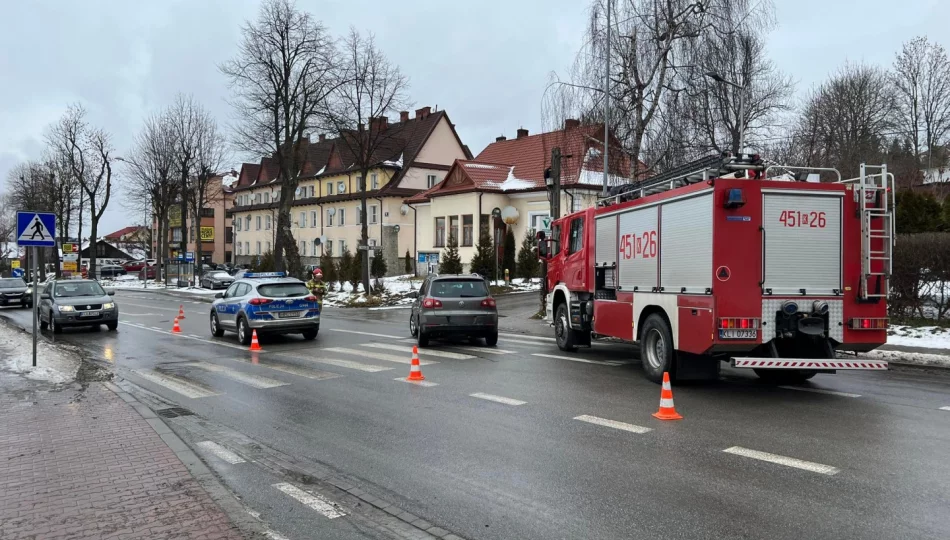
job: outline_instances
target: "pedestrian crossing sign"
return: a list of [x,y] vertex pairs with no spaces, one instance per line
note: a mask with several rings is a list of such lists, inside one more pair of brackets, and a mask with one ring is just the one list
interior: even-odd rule
[[17,212],[17,245],[21,247],[56,247],[55,232],[55,214],[51,213],[29,212]]

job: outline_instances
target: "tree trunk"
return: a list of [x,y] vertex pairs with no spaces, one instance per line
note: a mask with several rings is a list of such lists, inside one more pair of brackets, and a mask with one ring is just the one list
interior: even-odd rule
[[90,197],[90,207],[93,211],[90,221],[89,267],[89,277],[98,277],[96,270],[97,264],[97,235],[99,218],[97,218],[94,211],[95,207],[95,200]]

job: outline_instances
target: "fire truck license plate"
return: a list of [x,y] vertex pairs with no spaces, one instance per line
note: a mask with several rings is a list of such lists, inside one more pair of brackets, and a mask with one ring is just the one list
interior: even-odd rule
[[757,339],[757,329],[719,329],[719,339],[732,339],[753,340]]

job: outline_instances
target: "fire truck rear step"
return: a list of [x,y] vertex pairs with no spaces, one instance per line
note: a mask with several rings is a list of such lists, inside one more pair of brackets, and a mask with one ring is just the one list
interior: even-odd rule
[[881,360],[851,360],[772,358],[736,357],[731,357],[731,367],[742,368],[769,369],[822,370],[888,370],[888,362]]

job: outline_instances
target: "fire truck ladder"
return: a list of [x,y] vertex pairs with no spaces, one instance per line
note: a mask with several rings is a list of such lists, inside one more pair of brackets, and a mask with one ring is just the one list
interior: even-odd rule
[[608,196],[598,200],[598,206],[605,206],[619,203],[674,189],[680,187],[742,171],[750,170],[759,171],[764,170],[765,166],[758,155],[742,154],[736,156],[726,153],[708,156],[676,167],[664,172],[636,182],[612,187],[608,192]]
[[[893,248],[895,241],[894,209],[895,205],[894,175],[887,172],[887,165],[868,165],[861,163],[859,177],[841,182],[854,185],[854,195],[857,199],[862,217],[862,271],[860,287],[861,300],[867,300],[887,297],[893,268]],[[869,282],[877,280],[877,285],[870,291]]]

